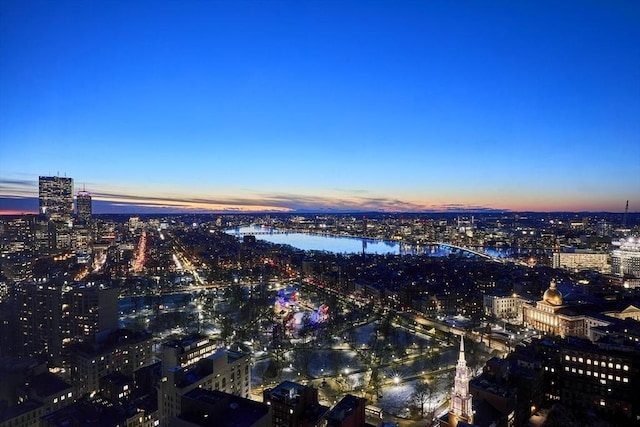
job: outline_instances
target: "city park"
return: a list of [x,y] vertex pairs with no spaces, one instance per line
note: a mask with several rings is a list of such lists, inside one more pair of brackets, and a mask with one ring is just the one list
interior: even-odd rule
[[[141,297],[132,297],[121,300],[121,326],[135,329],[142,328],[152,331],[158,345],[164,340],[196,333],[219,339],[219,345],[252,354],[252,398],[261,402],[263,390],[286,380],[318,388],[320,404],[332,407],[346,394],[367,398],[369,416],[391,420],[408,419],[429,421],[448,408],[448,399],[458,354],[459,337],[410,321],[410,317],[361,298],[345,295],[314,285],[308,280],[290,279],[283,282],[275,280],[265,283],[241,283],[237,280],[232,286],[203,289],[190,280],[174,292]],[[470,368],[477,371],[491,355],[500,354],[481,344],[468,339],[466,355]]]
[[126,293],[120,299],[121,327],[153,332],[157,353],[163,341],[193,334],[201,334],[216,339],[220,346],[252,355],[252,399],[262,401],[262,391],[286,380],[317,387],[320,403],[332,408],[346,393],[366,398],[370,417],[400,422],[404,419],[429,425],[434,418],[447,410],[461,335],[470,336],[465,342],[467,363],[473,374],[480,371],[489,357],[502,355],[508,348],[497,346],[488,347],[464,327],[465,318],[426,319],[411,309],[350,293],[261,256],[259,268],[243,267],[221,281],[211,275],[204,281],[203,264],[183,240],[169,233],[154,239],[152,232],[149,238],[141,239],[138,246],[145,245],[132,265],[140,267],[139,258],[171,261],[175,267],[170,274],[162,276],[130,275],[124,288],[143,290]]

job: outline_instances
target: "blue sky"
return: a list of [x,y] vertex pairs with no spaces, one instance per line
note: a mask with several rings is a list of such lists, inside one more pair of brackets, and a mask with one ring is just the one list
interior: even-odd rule
[[37,210],[37,176],[58,174],[73,177],[78,191],[84,184],[104,211],[337,210],[413,211],[459,209],[622,211],[628,198],[632,212],[640,210],[640,2],[564,1],[81,1],[9,2],[0,0],[0,212]]

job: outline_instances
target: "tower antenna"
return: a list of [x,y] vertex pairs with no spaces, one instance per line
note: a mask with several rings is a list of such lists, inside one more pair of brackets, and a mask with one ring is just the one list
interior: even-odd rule
[[626,229],[628,213],[629,202],[627,199],[626,204],[626,205],[623,217],[622,228],[625,229]]

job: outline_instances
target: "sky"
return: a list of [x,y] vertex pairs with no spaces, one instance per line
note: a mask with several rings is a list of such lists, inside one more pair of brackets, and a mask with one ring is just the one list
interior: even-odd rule
[[561,211],[623,211],[628,199],[630,211],[640,211],[640,1],[453,1],[357,0],[167,1],[0,1],[0,213],[37,212],[38,176],[72,176],[75,189],[92,192],[95,213],[205,212],[374,211],[407,212],[462,210]]

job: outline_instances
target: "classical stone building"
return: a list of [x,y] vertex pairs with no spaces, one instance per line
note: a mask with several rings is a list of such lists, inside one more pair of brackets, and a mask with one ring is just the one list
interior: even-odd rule
[[572,336],[585,338],[589,337],[591,328],[599,326],[605,326],[613,323],[613,318],[611,321],[607,321],[604,316],[590,315],[577,312],[564,304],[562,293],[557,288],[555,281],[552,280],[548,289],[544,292],[542,300],[536,302],[535,305],[527,304],[523,305],[523,321],[524,325],[532,327],[542,332],[565,337]]

